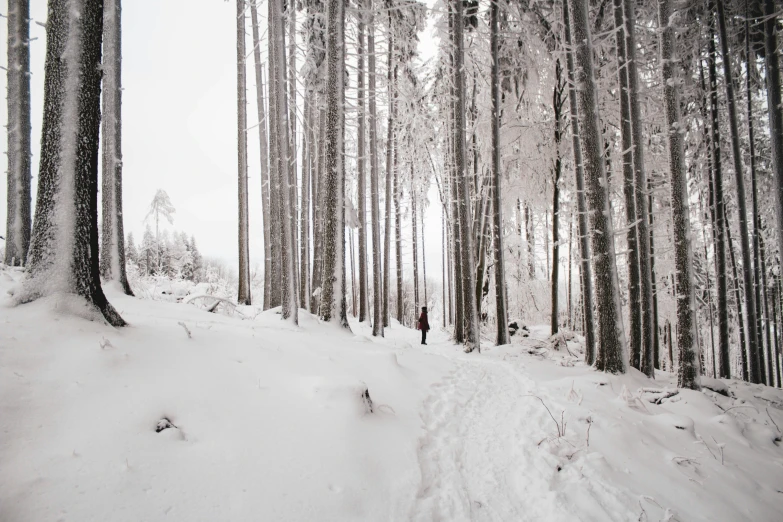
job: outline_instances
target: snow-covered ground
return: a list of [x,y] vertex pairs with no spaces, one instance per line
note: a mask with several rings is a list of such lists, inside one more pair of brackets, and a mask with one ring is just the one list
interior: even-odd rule
[[303,311],[299,328],[281,321],[275,311],[224,316],[188,304],[128,298],[110,290],[108,296],[131,326],[120,330],[58,312],[60,304],[47,301],[12,308],[7,293],[23,273],[0,267],[0,522],[99,521],[417,520],[558,521],[582,520],[783,521],[783,393],[779,390],[732,381],[709,383],[717,392],[676,391],[671,375],[661,371],[654,382],[635,371],[622,377],[598,373],[579,362],[580,345],[575,341],[556,351],[546,338],[546,329],[533,327],[530,336],[498,348],[485,341],[482,354],[465,354],[440,331],[431,332],[428,347],[418,345],[418,332],[394,325],[383,339],[372,338],[368,327],[352,322],[353,335],[324,324]]

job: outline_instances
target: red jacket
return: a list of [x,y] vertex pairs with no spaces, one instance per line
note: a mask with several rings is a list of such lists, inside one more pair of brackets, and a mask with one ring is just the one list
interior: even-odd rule
[[426,313],[422,313],[418,321],[418,329],[428,331],[430,328],[428,321],[427,315]]

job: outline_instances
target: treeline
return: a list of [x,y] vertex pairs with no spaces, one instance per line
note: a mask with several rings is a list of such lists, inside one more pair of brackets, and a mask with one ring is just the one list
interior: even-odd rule
[[189,237],[185,232],[175,232],[171,235],[166,229],[157,240],[149,225],[137,247],[132,233],[128,234],[125,243],[125,260],[140,276],[153,276],[158,275],[174,279],[182,279],[195,282],[204,281],[205,273],[204,261],[197,247],[194,235]]

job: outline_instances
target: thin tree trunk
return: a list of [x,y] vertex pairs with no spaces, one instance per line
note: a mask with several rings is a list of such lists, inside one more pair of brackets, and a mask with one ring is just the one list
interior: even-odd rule
[[304,115],[302,132],[301,191],[300,216],[300,268],[299,272],[300,292],[299,302],[301,307],[310,310],[310,239],[310,204],[311,197],[310,193],[312,162],[312,129],[315,112],[311,93],[306,93],[304,97]]
[[[403,281],[402,252],[402,224],[401,207],[402,191],[401,184],[399,180],[398,157],[398,153],[395,132],[395,138],[393,160],[393,169],[394,177],[393,182],[394,200],[395,222],[396,283],[397,291],[397,297],[396,318],[399,323],[403,325]],[[396,121],[396,108],[394,111]],[[395,84],[397,78],[395,72]]]
[[596,277],[596,301],[598,316],[598,330],[596,366],[599,370],[615,373],[624,373],[628,366],[619,296],[617,272],[615,261],[614,233],[608,196],[608,180],[601,152],[603,147],[599,125],[599,114],[597,109],[593,65],[593,47],[590,33],[586,0],[572,0],[573,10],[573,40],[576,44],[576,58],[581,67],[578,75],[579,95],[579,112],[583,120],[581,132],[585,157],[592,238],[592,247]]
[[495,272],[496,314],[497,329],[496,344],[499,346],[509,344],[507,302],[505,274],[502,199],[500,139],[500,132],[502,115],[500,81],[499,7],[497,2],[492,2],[490,10],[492,67],[491,91],[492,107],[492,170],[491,181],[493,220],[494,225],[493,252]]
[[585,357],[587,364],[592,365],[595,361],[596,352],[593,308],[592,275],[586,195],[584,184],[584,176],[577,104],[577,92],[575,80],[574,52],[572,47],[570,15],[567,3],[565,1],[563,11],[564,28],[567,51],[566,53],[569,91],[569,97],[575,177],[578,219],[578,230],[580,245],[580,283],[582,299],[584,329],[586,341]]
[[[102,182],[103,225],[102,229],[101,274],[105,281],[117,281],[126,295],[133,295],[126,276],[122,196],[121,97],[121,0],[104,0],[103,20],[103,106],[101,139],[103,147]],[[29,85],[28,83],[27,100],[29,112]],[[11,125],[9,121],[9,142],[11,138]],[[29,151],[29,132],[27,144]]]
[[649,225],[650,243],[650,266],[652,285],[653,307],[653,328],[653,341],[654,361],[655,369],[660,369],[659,311],[658,304],[657,288],[655,266],[654,228],[654,216],[653,211],[654,205],[652,189],[652,181],[649,177],[647,186],[648,196]]
[[377,122],[376,101],[377,97],[376,82],[375,29],[372,0],[361,0],[363,8],[367,9],[369,18],[367,26],[368,63],[369,119],[370,162],[371,206],[371,222],[373,261],[373,336],[384,336],[382,300],[383,293],[382,289],[381,244],[380,226],[379,181],[379,166],[377,140]]
[[296,112],[297,104],[296,80],[297,76],[296,61],[296,45],[297,9],[294,1],[285,0],[285,7],[288,17],[288,51],[287,55],[288,89],[288,96],[286,100],[286,106],[288,110],[289,135],[290,189],[292,224],[292,233],[291,242],[293,253],[294,279],[294,289],[298,294],[296,303],[301,303],[304,298],[303,294],[300,273],[300,263],[301,247],[299,243],[299,231],[297,225],[300,212],[298,194],[297,145],[297,116]]
[[777,219],[778,243],[778,250],[783,253],[783,110],[781,96],[781,80],[779,60],[777,49],[777,8],[775,0],[764,0],[764,38],[767,96],[772,162],[774,170],[775,190],[775,214]]
[[535,255],[535,226],[531,216],[530,205],[526,201],[524,210],[525,214],[526,235],[528,248],[528,265],[529,277],[532,281],[536,278]]
[[99,264],[98,213],[98,161],[100,117],[101,71],[101,51],[103,24],[103,3],[83,0],[74,0],[69,3],[59,1],[51,3],[48,10],[42,135],[35,221],[28,259],[28,276],[14,298],[19,304],[54,295],[74,295],[84,300],[88,307],[102,315],[110,325],[119,327],[127,324],[107,300],[101,286]]
[[[8,166],[7,189],[7,221],[5,251],[5,264],[13,266],[21,266],[25,265],[30,244],[31,228],[31,125],[29,39],[29,0],[9,0],[7,13],[8,23],[7,72],[7,146]],[[121,206],[118,215],[121,219]],[[124,275],[124,264],[121,269]],[[120,231],[122,222],[120,218]]]
[[711,138],[714,196],[714,206],[716,218],[716,230],[717,282],[718,304],[719,352],[723,362],[723,354],[729,354],[728,309],[726,271],[725,239],[727,227],[724,208],[722,164],[720,145],[720,137],[718,113],[718,104],[716,58],[717,53],[715,43],[714,30],[711,25],[709,39],[709,55],[708,59],[710,90],[710,107],[712,139]]
[[676,298],[677,332],[679,358],[678,371],[678,386],[693,389],[699,389],[699,357],[695,323],[693,319],[695,304],[692,269],[693,265],[693,253],[690,241],[690,226],[687,182],[684,161],[681,129],[682,127],[677,86],[680,80],[675,67],[677,57],[675,55],[674,31],[670,24],[671,19],[670,0],[659,0],[659,13],[660,41],[664,95],[668,130],[669,162],[671,178],[672,214],[676,276]]
[[[394,40],[392,30],[390,26],[387,35],[388,43],[387,65],[388,105],[386,164],[385,216],[385,226],[383,260],[384,279],[383,284],[383,321],[384,327],[389,327],[390,278],[391,274],[390,265],[391,242],[392,209],[394,169],[393,165],[394,145],[394,121],[396,98],[394,79],[396,75],[394,71],[395,67],[393,56]],[[391,16],[389,12],[389,25],[391,26]]]
[[633,157],[634,161],[636,222],[640,281],[640,304],[642,319],[642,349],[640,370],[650,378],[654,378],[653,313],[653,299],[649,226],[648,221],[648,202],[646,193],[647,179],[644,162],[644,139],[642,133],[642,118],[639,97],[635,31],[635,0],[624,0],[627,66],[629,96],[632,124]]
[[[427,281],[426,263],[425,240],[425,210],[422,206],[421,213],[421,238],[422,242],[421,247],[422,269],[423,274],[423,282],[424,306],[429,306],[428,298]],[[418,238],[415,237],[414,236],[414,244]]]
[[252,1],[250,3],[253,43],[253,49],[255,69],[257,96],[257,105],[259,125],[261,178],[264,252],[264,286],[263,309],[267,310],[270,306],[270,291],[272,284],[271,274],[272,270],[272,262],[270,214],[270,198],[267,123],[265,108],[263,80],[263,68],[261,61],[259,28],[256,2]]
[[246,82],[245,22],[245,0],[236,0],[237,14],[237,87],[238,141],[238,205],[239,209],[238,254],[239,261],[238,280],[238,293],[237,300],[239,304],[251,305],[249,253],[248,182],[247,147],[247,115]]
[[555,84],[553,93],[554,131],[554,136],[556,152],[554,168],[553,191],[553,202],[552,237],[553,245],[551,291],[551,307],[550,330],[551,335],[555,335],[558,331],[559,264],[559,244],[560,182],[562,167],[562,161],[560,148],[563,134],[562,127],[562,110],[564,105],[563,92],[566,86],[562,76],[562,69],[558,58],[555,63]]
[[[763,306],[758,308],[759,316],[763,310],[765,320],[764,323],[766,339],[766,384],[772,387],[774,379],[774,367],[776,364],[772,356],[771,335],[769,322],[769,309],[767,296],[768,290],[767,281],[766,258],[763,238],[760,238],[761,280],[761,295]],[[761,329],[758,332],[760,340],[762,335]],[[759,347],[764,346],[759,341]]]
[[630,363],[634,368],[641,369],[643,338],[639,252],[636,201],[636,193],[634,169],[634,148],[628,71],[630,63],[627,54],[628,40],[625,35],[625,27],[623,5],[625,0],[614,0],[616,51],[618,66],[618,82],[620,86],[620,106],[623,176],[627,228],[628,301],[630,328]]
[[[731,235],[730,227],[727,227],[727,242],[730,255],[730,261],[732,266],[733,286],[737,307],[737,311],[739,330],[741,358],[744,368],[747,364],[747,348],[746,335],[743,317],[742,297],[737,265]],[[728,216],[724,214],[724,220],[728,223]],[[724,212],[726,212],[725,205]]]
[[[739,229],[745,289],[745,303],[749,318],[755,318],[757,312],[752,290],[751,255],[748,232],[746,201],[744,185],[744,175],[740,147],[736,105],[734,93],[734,82],[731,68],[724,11],[723,0],[715,0],[716,3],[724,72],[724,83],[726,91],[735,175],[739,221]],[[748,343],[751,359],[751,369],[750,374],[752,382],[760,382],[762,377],[760,370],[760,355],[759,338],[755,321],[750,320],[747,325],[748,331]],[[721,367],[721,377],[728,378],[730,373],[729,368],[729,354],[727,350],[720,353]]]
[[[418,259],[418,244],[417,217],[416,198],[414,188],[412,182],[410,191],[411,201],[411,215],[412,237],[412,250],[413,272],[414,294],[414,317],[418,314],[420,304],[419,297],[419,282]],[[413,179],[413,165],[411,162],[411,179]]]
[[[365,68],[364,50],[365,30],[363,6],[361,4],[358,15],[357,54],[357,110],[358,114],[357,161],[358,206],[359,220],[358,227],[359,245],[358,249],[359,259],[359,322],[367,321],[368,309],[367,239],[366,216],[367,211],[366,204],[366,153],[365,136],[366,132],[365,111]],[[374,91],[369,95],[374,96]]]

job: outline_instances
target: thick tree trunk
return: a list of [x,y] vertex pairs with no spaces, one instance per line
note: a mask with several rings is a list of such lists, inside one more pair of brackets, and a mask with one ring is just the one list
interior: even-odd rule
[[273,26],[270,32],[270,41],[275,42],[269,59],[275,62],[275,113],[276,119],[274,140],[277,148],[277,164],[279,181],[280,207],[281,261],[282,319],[291,319],[294,324],[298,324],[298,293],[296,289],[295,258],[295,246],[292,241],[295,224],[290,195],[291,178],[288,127],[286,120],[288,115],[286,90],[284,85],[285,59],[284,19],[283,17],[282,0],[270,0],[269,22]]
[[480,351],[480,335],[477,316],[475,295],[472,291],[475,285],[475,268],[470,221],[471,187],[466,178],[465,159],[465,114],[463,58],[464,52],[463,31],[464,23],[462,2],[456,2],[454,17],[454,82],[456,94],[455,103],[454,153],[457,186],[459,197],[459,203],[462,267],[462,283],[466,329],[465,334],[465,351],[470,352],[474,350]]
[[368,57],[369,125],[370,156],[371,210],[371,222],[373,261],[373,336],[384,336],[382,298],[383,294],[382,287],[383,286],[381,260],[380,206],[379,197],[380,192],[378,148],[376,98],[377,100],[376,79],[375,32],[374,16],[372,6],[372,0],[362,0],[363,7],[367,9],[369,18],[367,26]]
[[8,20],[7,75],[7,146],[8,166],[7,189],[7,222],[5,250],[5,263],[12,266],[21,266],[25,264],[30,243],[31,227],[31,123],[29,43],[29,0],[9,0],[7,16]]
[[576,185],[576,191],[578,219],[578,231],[580,243],[580,281],[583,309],[583,318],[586,343],[585,355],[587,364],[592,365],[595,361],[596,355],[593,308],[592,275],[587,207],[584,183],[584,176],[577,104],[577,92],[575,84],[575,77],[574,54],[572,49],[571,26],[567,2],[563,10],[564,28],[567,51],[567,63],[572,139]]
[[238,222],[239,226],[238,235],[238,257],[239,261],[238,276],[238,293],[237,300],[239,304],[251,305],[249,255],[249,227],[248,204],[248,175],[247,152],[247,115],[246,82],[245,22],[245,0],[236,0],[237,13],[236,26],[237,32],[237,84],[238,160]]
[[333,321],[349,330],[344,293],[345,284],[344,197],[344,179],[343,158],[344,122],[343,116],[345,63],[344,58],[344,29],[345,11],[344,0],[329,0],[327,4],[327,52],[325,169],[325,205],[323,217],[324,255],[320,316],[325,323]]
[[297,9],[294,1],[284,0],[285,13],[288,17],[288,52],[284,59],[287,63],[288,81],[288,96],[286,100],[286,107],[288,111],[289,150],[290,176],[289,192],[291,200],[291,216],[292,220],[291,235],[291,246],[293,253],[293,274],[294,290],[297,294],[297,303],[301,303],[303,298],[300,271],[300,251],[299,232],[297,224],[300,218],[300,208],[298,196],[297,139],[297,100],[296,81],[297,77],[296,60],[296,47]]
[[[739,229],[744,279],[745,291],[745,305],[749,318],[756,318],[756,304],[753,298],[753,286],[751,268],[751,254],[749,242],[745,191],[744,186],[744,170],[741,156],[733,80],[727,37],[723,0],[715,0],[716,4],[724,73],[724,82],[728,104],[729,122],[733,155],[739,219]],[[747,323],[748,333],[748,345],[750,353],[750,379],[755,383],[763,381],[760,369],[760,355],[759,337],[755,321],[751,320]],[[720,374],[722,378],[728,378],[730,374],[729,361],[729,354],[728,349],[720,352]]]
[[[18,304],[53,295],[75,295],[83,299],[84,306],[100,314],[113,326],[125,326],[125,322],[107,300],[101,286],[99,270],[99,247],[97,210],[101,77],[101,51],[103,24],[103,1],[74,0],[70,3],[61,0],[51,2],[48,13],[44,93],[43,128],[35,221],[28,260],[28,276],[15,299]],[[78,312],[78,304],[71,310]]]
[[101,139],[103,147],[102,154],[102,216],[101,275],[106,281],[116,281],[127,295],[133,295],[127,279],[125,261],[125,248],[122,201],[121,92],[121,0],[104,0],[103,25],[104,38],[103,47],[103,106]]
[[662,73],[669,143],[669,163],[671,179],[672,207],[672,214],[676,276],[676,297],[677,331],[679,363],[678,368],[678,386],[693,389],[699,389],[699,357],[695,323],[693,319],[695,308],[692,268],[693,264],[693,253],[690,241],[691,236],[690,229],[687,181],[685,172],[682,139],[683,135],[679,104],[678,87],[679,77],[675,70],[676,58],[674,54],[674,29],[669,25],[671,19],[670,0],[659,0],[659,16],[661,59],[663,64]]
[[636,193],[634,169],[634,148],[629,84],[627,48],[628,41],[626,37],[623,6],[624,0],[614,0],[616,51],[618,66],[618,82],[620,86],[620,106],[623,178],[627,228],[627,238],[628,304],[630,324],[630,364],[637,369],[641,369],[643,335],[639,253],[636,200]]
[[262,197],[263,232],[264,248],[264,286],[263,309],[267,310],[270,306],[270,292],[272,284],[271,274],[272,270],[271,228],[269,169],[267,127],[268,123],[266,116],[264,88],[263,83],[263,67],[261,61],[260,40],[257,7],[255,2],[251,1],[250,3],[255,73],[256,81],[258,121],[260,145],[260,158]]
[[615,373],[625,373],[628,365],[619,296],[617,272],[615,261],[614,234],[608,197],[608,180],[602,155],[602,138],[599,128],[599,116],[597,108],[593,67],[593,47],[590,33],[586,0],[572,0],[573,10],[573,39],[576,45],[576,58],[581,67],[578,75],[579,95],[579,112],[582,116],[582,140],[585,157],[592,238],[592,247],[596,277],[596,306],[598,314],[598,329],[596,367],[600,370]]

